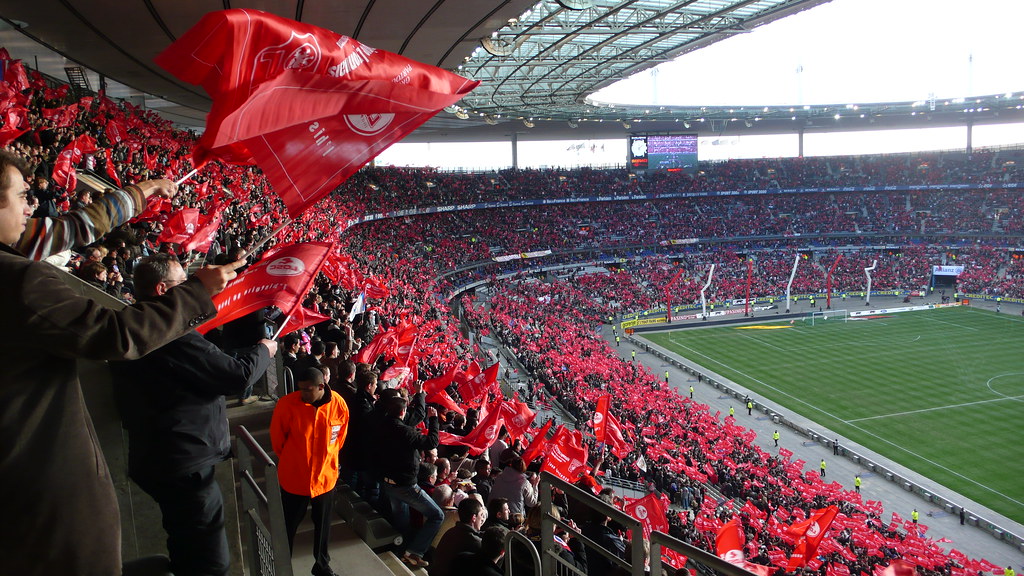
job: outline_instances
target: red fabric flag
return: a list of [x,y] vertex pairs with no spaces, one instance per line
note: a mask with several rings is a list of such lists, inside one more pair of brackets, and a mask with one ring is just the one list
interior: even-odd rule
[[12,60],[7,63],[5,68],[3,80],[7,82],[16,90],[20,92],[30,88],[29,81],[24,67],[21,60]]
[[495,363],[483,371],[472,378],[466,379],[459,383],[458,391],[464,402],[471,405],[478,404],[497,381],[497,375],[500,367],[500,363]]
[[121,143],[127,139],[127,129],[121,119],[117,118],[112,118],[107,121],[105,128],[105,133],[110,141],[113,143]]
[[745,536],[741,525],[737,517],[733,517],[730,521],[723,525],[716,535],[716,552],[719,557],[728,562],[741,567],[745,561],[745,556],[743,549],[745,542]]
[[582,442],[582,434],[578,431],[569,432],[565,427],[560,427],[554,438],[548,443],[548,451],[541,470],[549,472],[569,483],[574,483],[586,472],[588,452],[586,447]]
[[71,104],[63,107],[49,109],[45,108],[41,109],[40,115],[45,119],[53,123],[54,127],[61,128],[72,126],[76,121],[79,111],[79,104]]
[[596,440],[599,444],[606,442],[610,401],[610,394],[605,394],[598,399],[595,411],[592,417],[592,421]]
[[285,335],[331,319],[331,317],[310,310],[300,305],[287,318],[279,334]]
[[807,565],[810,559],[814,557],[818,547],[826,532],[838,513],[838,509],[835,505],[822,509],[814,510],[810,517],[789,527],[788,533],[799,538],[794,551],[787,566],[787,571],[791,572],[800,567]]
[[366,279],[366,283],[364,289],[366,296],[372,298],[377,298],[381,299],[386,298],[390,295],[390,291],[388,290],[387,286],[383,284],[382,280],[376,277],[371,277]]
[[609,413],[607,420],[607,441],[616,457],[623,459],[633,450],[633,446],[626,442],[621,431],[622,425],[614,415]]
[[198,228],[190,239],[182,243],[181,250],[184,252],[195,250],[201,252],[207,252],[210,248],[222,221],[222,212],[224,207],[221,205],[215,205],[207,215],[200,218]]
[[430,404],[436,404],[442,406],[447,410],[452,411],[465,416],[465,410],[461,407],[450,397],[446,391],[442,389],[442,390],[427,393],[426,398],[426,402]]
[[510,442],[515,440],[523,435],[529,428],[536,417],[536,413],[529,408],[526,403],[521,401],[516,396],[510,401],[506,401],[501,404],[505,426],[509,433]]
[[305,243],[284,247],[267,256],[245,271],[222,292],[213,298],[219,315],[199,327],[199,331],[203,333],[261,308],[276,306],[288,315],[299,304],[329,251],[334,246],[330,243]]
[[112,150],[108,148],[104,150],[105,160],[105,171],[107,175],[116,185],[119,189],[123,186],[120,178],[116,172],[113,159],[112,158]]
[[185,208],[174,212],[164,225],[163,229],[157,240],[159,242],[175,243],[180,244],[189,240],[195,235],[199,227],[199,209],[193,208]]
[[668,525],[663,502],[655,493],[650,493],[642,498],[634,500],[626,497],[623,511],[641,522],[643,537],[648,539],[653,531],[668,533]]
[[438,377],[425,381],[423,386],[424,392],[428,395],[442,391],[444,391],[452,382],[459,369],[458,365],[454,361],[445,373]]
[[336,187],[383,150],[410,133],[444,107],[457,102],[478,84],[446,71],[371,47],[330,31],[255,10],[235,9],[210,13],[156,58],[157,63],[186,83],[201,84],[213,100],[206,128],[193,153],[197,167],[213,157],[229,163],[258,163],[294,217]]
[[389,330],[377,334],[372,341],[361,349],[352,358],[353,362],[372,364],[376,362],[380,355],[393,353],[394,348],[397,344],[397,333],[393,330]]
[[97,148],[95,139],[85,133],[76,138],[63,149],[54,165],[52,176],[53,182],[65,190],[71,192],[77,188],[77,177],[75,169],[85,154],[94,152]]
[[29,114],[29,110],[22,106],[12,105],[3,110],[2,114],[4,126],[0,131],[0,147],[6,146],[28,131],[30,127],[22,128],[19,127],[28,119]]
[[478,456],[488,449],[497,439],[499,431],[504,423],[504,419],[501,407],[502,400],[498,398],[488,408],[487,416],[468,434],[462,440],[462,444],[470,447],[469,455]]
[[548,420],[541,429],[537,431],[529,445],[523,453],[522,458],[527,466],[535,459],[545,453],[545,450],[548,443],[547,435],[553,424],[553,420]]
[[[873,576],[916,576],[917,573],[915,565],[903,559],[894,559],[890,561],[889,565],[884,567],[880,566],[875,566],[873,570]],[[999,567],[999,573],[1002,573],[1002,569]]]

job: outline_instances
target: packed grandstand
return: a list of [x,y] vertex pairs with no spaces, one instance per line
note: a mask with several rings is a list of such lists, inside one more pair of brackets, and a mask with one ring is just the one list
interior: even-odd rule
[[[291,243],[338,240],[338,268],[317,278],[304,307],[344,323],[362,298],[367,310],[353,327],[356,339],[342,344],[342,357],[351,357],[387,329],[411,321],[431,348],[411,374],[426,382],[470,361],[487,362],[459,329],[455,308],[475,335],[498,339],[529,372],[528,398],[563,405],[582,423],[588,421],[600,396],[608,392],[630,448],[606,455],[601,472],[650,484],[680,512],[668,516],[671,535],[708,550],[735,507],[743,514],[751,563],[784,566],[795,544],[783,527],[814,509],[837,505],[843,526],[807,567],[835,574],[867,574],[896,556],[912,560],[924,575],[968,576],[999,567],[944,547],[917,528],[880,516],[882,506],[802,468],[802,463],[759,448],[745,429],[660,384],[660,376],[622,359],[594,330],[609,318],[663,307],[665,285],[682,270],[671,299],[678,303],[696,305],[708,266],[719,267],[708,300],[722,302],[746,298],[749,260],[753,262],[752,297],[781,298],[796,254],[805,258],[792,286],[795,295],[823,294],[827,269],[839,253],[845,258],[831,281],[835,295],[865,291],[864,269],[875,261],[874,290],[907,293],[928,290],[933,265],[964,266],[953,291],[1006,300],[1024,298],[1024,200],[1021,195],[1023,150],[1008,150],[845,157],[761,159],[702,164],[697,174],[667,173],[638,179],[624,170],[508,170],[479,174],[382,167],[365,167],[331,195],[279,230],[286,213],[257,167],[210,163],[186,181],[177,197],[80,252],[97,247],[107,254],[102,273],[87,279],[114,295],[132,301],[132,265],[141,255],[170,250],[190,264],[236,249],[249,251],[262,237],[277,233],[249,258]],[[112,183],[185,175],[195,135],[175,130],[153,113],[100,96],[77,99],[41,77],[32,76],[23,131],[6,116],[6,147],[27,159],[50,190],[32,186],[42,202],[39,214],[69,211],[78,199],[54,175],[63,151],[83,134],[96,139],[96,151],[85,154],[78,169]],[[222,220],[208,252],[182,251],[184,240],[160,241],[171,214],[196,207],[203,218],[219,211]],[[530,273],[542,266],[588,266],[587,271],[532,283]],[[65,266],[84,276],[87,258],[73,253]],[[491,299],[484,306],[469,288],[487,283]],[[454,383],[444,391],[462,408],[468,403]],[[376,368],[386,376],[392,361],[381,358]],[[645,472],[635,465],[640,458],[649,464]],[[690,417],[675,417],[681,404]],[[583,436],[594,454],[594,438]],[[9,102],[22,97],[8,90]]]

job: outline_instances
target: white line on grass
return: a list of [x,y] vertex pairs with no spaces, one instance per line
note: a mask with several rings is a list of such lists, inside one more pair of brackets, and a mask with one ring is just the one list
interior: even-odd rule
[[785,352],[789,352],[790,350],[776,346],[757,337],[747,334],[740,334],[744,337],[779,351]]
[[[963,407],[981,404],[1000,402],[1007,400],[1015,400],[1019,401],[1024,400],[1024,395],[1013,397],[1000,394],[1003,397],[999,398],[935,407],[894,413],[868,417],[846,420],[847,423],[858,422],[912,414]],[[998,392],[992,391],[997,394]]]
[[977,328],[966,326],[959,324],[942,320],[939,320],[935,318],[927,316],[924,316],[924,318],[930,321],[946,324],[973,331],[979,331],[979,329]]
[[1024,401],[1024,396],[1020,396],[1012,397],[997,391],[992,388],[992,382],[997,379],[1007,376],[1011,376],[1024,374],[1020,372],[1012,372],[1010,373],[1000,374],[989,379],[986,383],[987,388],[993,393],[1002,397],[1008,399],[1019,401]]
[[1024,506],[1024,503],[949,468],[878,435],[864,428],[836,416],[798,397],[788,393],[759,379],[749,375],[687,346],[679,344],[680,347],[684,348],[717,364],[767,388],[807,406],[813,410],[826,415],[837,421],[848,425],[892,447],[951,474],[1020,506]]

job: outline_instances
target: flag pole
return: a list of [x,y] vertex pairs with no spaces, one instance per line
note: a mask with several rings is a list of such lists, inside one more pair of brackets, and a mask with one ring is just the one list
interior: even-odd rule
[[280,326],[272,337],[271,340],[277,340],[281,334],[287,323],[290,317],[290,314],[284,316],[284,320]]
[[260,239],[253,247],[246,251],[246,256],[250,255],[261,247],[272,238],[282,231],[292,221],[288,218],[286,218],[283,223],[269,234]]
[[174,184],[179,185],[180,185],[190,178],[198,172],[199,168],[193,168],[192,170]]

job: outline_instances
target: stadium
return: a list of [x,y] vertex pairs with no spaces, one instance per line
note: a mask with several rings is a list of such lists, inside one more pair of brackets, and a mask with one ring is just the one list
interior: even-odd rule
[[[10,371],[0,382],[0,427],[12,453],[0,461],[1,573],[162,574],[645,574],[772,574],[970,576],[1024,570],[1024,456],[1018,408],[1024,396],[1024,213],[1021,139],[989,145],[1024,119],[1019,80],[919,98],[783,104],[774,100],[628,103],[635,86],[611,93],[615,80],[668,78],[673,59],[705,54],[759,31],[794,23],[842,4],[815,0],[457,2],[267,3],[171,6],[90,0],[82,5],[2,3],[2,230],[9,328],[3,354]],[[880,143],[897,133],[954,134],[953,144],[888,153],[823,154],[825,139],[870,133]],[[297,463],[285,428],[305,419],[308,459],[327,435],[324,461]],[[412,152],[470,146],[440,162]],[[548,152],[522,164],[534,149],[571,151],[572,161]],[[753,141],[775,153],[742,152]]]

